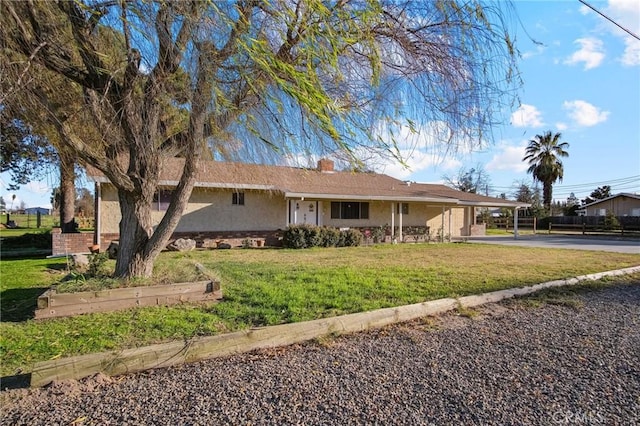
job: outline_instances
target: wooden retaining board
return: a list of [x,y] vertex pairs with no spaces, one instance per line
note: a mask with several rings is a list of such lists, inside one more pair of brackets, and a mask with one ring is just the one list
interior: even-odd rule
[[158,286],[136,287],[74,293],[58,293],[53,289],[48,290],[39,297],[37,303],[38,308],[35,312],[35,318],[39,319],[69,316],[90,313],[115,311],[135,307],[169,305],[186,302],[201,301],[212,301],[222,299],[222,294],[219,281],[201,281]]
[[177,341],[138,348],[84,355],[47,361],[36,363],[31,374],[31,387],[43,386],[57,380],[78,379],[101,373],[113,376],[215,358],[262,349],[289,345],[306,341],[326,335],[352,333],[442,313],[461,307],[474,307],[486,303],[491,303],[516,296],[530,294],[543,289],[575,284],[587,280],[594,280],[609,276],[614,276],[640,272],[640,266],[619,270],[581,276],[565,280],[556,280],[527,287],[504,290],[477,295],[462,297],[458,299],[448,298],[392,308],[387,308],[317,320],[252,329],[221,335],[194,338],[187,341]]

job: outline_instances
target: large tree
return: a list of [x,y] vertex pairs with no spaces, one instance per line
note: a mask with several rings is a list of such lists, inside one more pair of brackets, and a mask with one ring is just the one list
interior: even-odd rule
[[[74,114],[85,117],[99,130],[97,139],[83,137],[68,115],[55,117],[50,121],[61,131],[63,143],[80,159],[103,172],[118,190],[121,213],[120,246],[116,267],[117,276],[150,276],[153,262],[170,237],[186,205],[195,182],[199,159],[208,147],[218,154],[244,155],[263,145],[291,154],[339,151],[356,152],[357,144],[383,146],[394,152],[394,141],[374,139],[374,129],[384,122],[436,123],[447,128],[445,144],[464,140],[482,144],[507,100],[514,101],[516,52],[505,25],[506,14],[495,2],[465,1],[430,2],[396,1],[241,0],[220,2],[188,1],[78,1],[0,3],[0,33],[3,50],[19,56],[20,78],[45,69],[77,87],[86,107]],[[184,169],[167,212],[157,226],[151,221],[151,207],[165,156],[184,156]],[[122,55],[105,48],[100,39],[106,30],[120,34],[124,47]],[[178,114],[167,113],[169,104]]]
[[563,179],[564,169],[561,159],[570,156],[566,150],[570,144],[566,142],[560,142],[561,134],[548,131],[541,135],[536,135],[534,139],[530,140],[525,152],[523,160],[528,162],[529,166],[527,172],[533,175],[534,181],[542,182],[543,188],[543,204],[546,209],[550,210],[552,199],[552,187],[555,182]]

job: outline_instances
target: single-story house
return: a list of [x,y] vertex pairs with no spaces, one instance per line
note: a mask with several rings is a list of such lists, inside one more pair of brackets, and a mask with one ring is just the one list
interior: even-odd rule
[[640,195],[632,193],[620,193],[615,195],[589,203],[581,207],[578,211],[580,215],[587,216],[606,216],[607,211],[611,211],[613,215],[618,217],[631,216],[640,216]]
[[[484,233],[484,225],[475,224],[475,207],[504,207],[516,209],[529,206],[527,204],[458,191],[442,185],[406,182],[383,174],[334,170],[333,160],[321,159],[316,169],[213,161],[201,161],[195,185],[187,207],[174,233],[173,238],[188,237],[202,240],[206,238],[239,241],[245,238],[261,238],[274,245],[281,231],[291,224],[309,224],[342,228],[369,229],[386,225],[392,237],[402,239],[402,231],[408,227],[425,226],[443,236],[459,237]],[[120,217],[117,190],[102,173],[90,167],[86,175],[95,182],[96,206],[95,240],[102,248],[118,238]],[[182,171],[184,160],[179,158],[165,158],[162,165],[159,186],[154,202],[153,220],[158,223],[167,208]]]

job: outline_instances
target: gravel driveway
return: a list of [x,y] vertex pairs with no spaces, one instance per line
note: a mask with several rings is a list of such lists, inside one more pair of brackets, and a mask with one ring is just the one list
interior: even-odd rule
[[128,425],[325,424],[401,424],[405,425],[486,424],[588,424],[625,425],[640,424],[640,280],[602,290],[584,291],[568,299],[535,305],[530,302],[510,301],[482,308],[469,317],[450,314],[350,336],[323,340],[318,342],[142,373],[113,379],[101,375],[85,381],[56,383],[44,389],[3,391],[0,395],[2,424],[47,425],[77,424]]

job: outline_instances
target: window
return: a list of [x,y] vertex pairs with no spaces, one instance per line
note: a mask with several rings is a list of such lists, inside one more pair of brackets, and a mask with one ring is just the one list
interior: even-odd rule
[[171,201],[173,194],[173,190],[161,190],[163,189],[157,191],[154,195],[153,204],[157,211],[166,211]]
[[409,213],[409,204],[407,203],[397,203],[396,206],[396,213],[399,214],[400,214],[401,211],[403,215],[408,215]]
[[350,201],[346,202],[331,202],[331,219],[369,219],[369,203],[365,202],[353,202]]
[[235,205],[244,205],[244,192],[233,192],[232,197],[232,204]]

